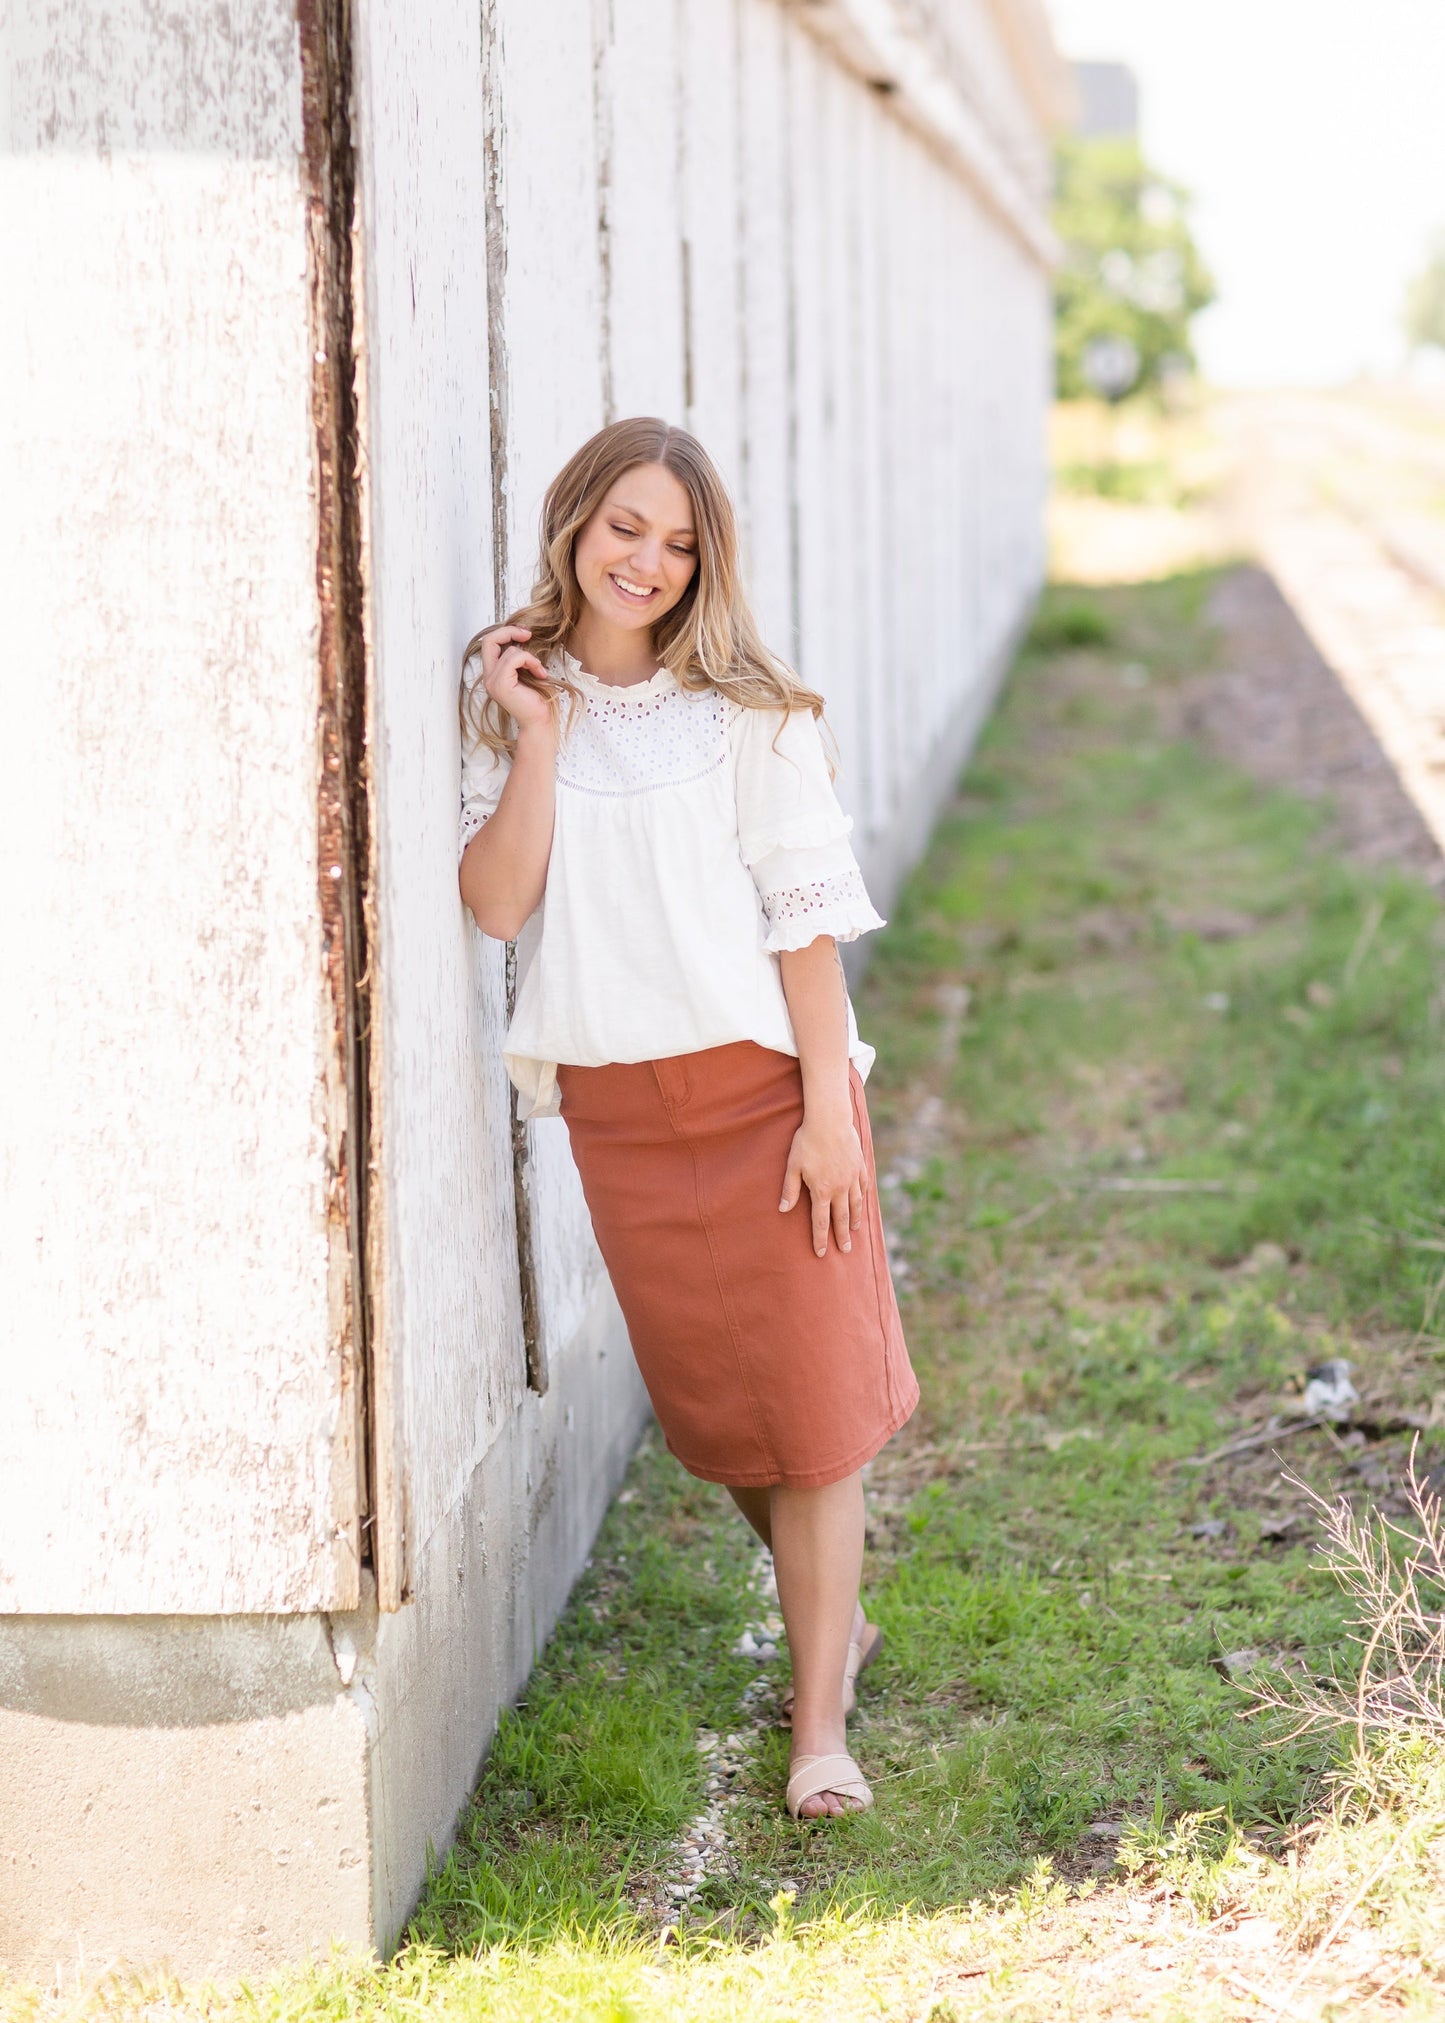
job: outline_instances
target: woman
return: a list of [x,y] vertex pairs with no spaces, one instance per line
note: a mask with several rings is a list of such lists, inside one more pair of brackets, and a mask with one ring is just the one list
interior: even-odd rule
[[739,580],[734,512],[713,465],[693,437],[652,418],[605,427],[568,461],[544,499],[540,569],[529,607],[470,642],[463,691],[462,895],[483,933],[517,941],[517,994],[503,1054],[527,1116],[562,1114],[603,1256],[667,1445],[693,1475],[723,1484],[773,1556],[793,1668],[788,1809],[794,1817],[836,1816],[873,1802],[845,1739],[854,1678],[880,1641],[858,1604],[865,1516],[860,1472],[918,1401],[885,1257],[863,1083],[874,1054],[859,1038],[835,944],[883,924],[867,899],[820,737],[821,700],[762,645]]

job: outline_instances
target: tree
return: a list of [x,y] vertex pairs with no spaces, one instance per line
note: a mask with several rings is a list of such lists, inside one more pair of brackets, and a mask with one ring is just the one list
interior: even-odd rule
[[1445,234],[1437,239],[1427,264],[1410,285],[1407,293],[1405,317],[1406,332],[1412,351],[1427,346],[1445,348]]
[[1115,401],[1127,393],[1160,387],[1171,375],[1195,368],[1189,329],[1194,316],[1216,298],[1213,281],[1195,243],[1188,221],[1188,193],[1153,171],[1133,140],[1071,138],[1062,145],[1058,160],[1055,226],[1064,247],[1063,263],[1056,277],[1056,363],[1058,392],[1068,399],[1098,392]]

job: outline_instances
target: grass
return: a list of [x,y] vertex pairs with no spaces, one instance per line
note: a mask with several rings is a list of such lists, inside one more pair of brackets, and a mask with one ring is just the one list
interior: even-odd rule
[[1147,461],[1108,460],[1091,463],[1070,463],[1062,465],[1056,473],[1056,482],[1063,491],[1134,505],[1174,505],[1187,502],[1181,494],[1171,463],[1161,458]]
[[[857,1010],[880,1055],[869,1092],[891,1220],[903,1231],[905,1323],[926,1402],[873,1472],[866,1597],[888,1640],[863,1692],[853,1743],[879,1794],[874,1813],[800,1831],[781,1812],[786,1740],[767,1719],[787,1666],[736,1653],[742,1628],[772,1629],[750,1540],[724,1499],[647,1443],[522,1703],[503,1722],[471,1808],[393,1964],[341,1962],[229,1997],[110,1990],[110,2009],[195,2007],[247,2017],[722,2018],[1342,2015],[1373,1989],[1382,2013],[1437,2014],[1445,1766],[1427,1743],[1351,1763],[1329,1732],[1257,1717],[1231,1669],[1286,1682],[1324,1679],[1352,1662],[1348,1601],[1321,1566],[1308,1496],[1284,1479],[1275,1444],[1315,1492],[1397,1512],[1405,1421],[1445,1417],[1433,1323],[1444,1262],[1440,908],[1423,885],[1345,864],[1331,848],[1327,811],[1259,787],[1187,740],[1183,699],[1210,661],[1206,577],[1047,601],[976,758],[880,943]],[[1318,1429],[1192,1465],[1297,1405],[1306,1367],[1334,1353],[1351,1358],[1371,1436]],[[727,1854],[679,1908],[677,1839],[709,1802],[708,1777],[726,1803]]]

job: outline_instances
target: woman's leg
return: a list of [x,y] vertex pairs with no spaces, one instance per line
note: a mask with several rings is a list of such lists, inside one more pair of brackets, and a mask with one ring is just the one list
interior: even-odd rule
[[[864,1500],[860,1472],[820,1489],[771,1489],[771,1547],[793,1670],[792,1750],[794,1757],[847,1753],[842,1683],[858,1601],[864,1540]],[[805,1816],[838,1815],[850,1809],[848,1800],[826,1791],[802,1806]],[[732,1492],[747,1515],[738,1492]]]
[[[764,1547],[772,1548],[772,1498],[776,1491],[766,1487],[730,1487],[728,1493]],[[850,1635],[854,1642],[861,1642],[867,1627],[867,1620],[860,1600],[853,1611]],[[796,1690],[790,1685],[783,1697],[779,1710],[787,1725],[791,1725]]]
[[752,1529],[765,1547],[772,1547],[771,1520],[771,1499],[773,1491],[767,1487],[728,1487],[728,1493]]

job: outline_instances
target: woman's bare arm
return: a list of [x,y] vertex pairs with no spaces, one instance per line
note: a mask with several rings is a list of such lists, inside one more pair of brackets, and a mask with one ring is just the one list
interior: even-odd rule
[[823,935],[805,948],[780,953],[781,977],[799,1053],[804,1095],[804,1117],[790,1149],[780,1208],[786,1212],[796,1204],[803,1183],[810,1189],[813,1246],[818,1256],[826,1255],[829,1227],[841,1250],[851,1250],[851,1231],[861,1226],[865,1162],[852,1114],[849,1065],[847,993],[836,941]]
[[544,891],[554,828],[557,719],[551,700],[518,678],[524,668],[546,680],[546,669],[519,644],[530,636],[525,628],[502,626],[489,629],[482,644],[483,678],[487,690],[513,717],[519,727],[516,748],[498,806],[467,846],[458,872],[461,895],[482,932],[502,940],[512,940],[540,902]]
[[543,898],[554,824],[556,731],[540,726],[519,731],[517,746],[499,804],[468,845],[462,857],[459,876],[461,894],[481,931],[498,939],[512,940]]

